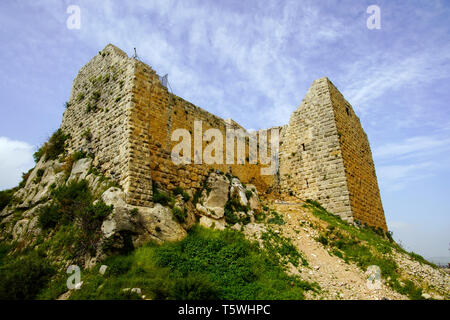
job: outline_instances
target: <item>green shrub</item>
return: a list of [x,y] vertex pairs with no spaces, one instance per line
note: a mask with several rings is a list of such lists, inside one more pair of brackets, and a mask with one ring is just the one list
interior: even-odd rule
[[182,197],[185,202],[189,201],[190,197],[188,193],[187,195],[187,191],[186,193],[181,187],[177,187],[173,190],[173,194],[176,195],[180,195],[178,194],[182,195]]
[[65,151],[65,145],[66,141],[71,136],[64,134],[62,130],[58,129],[57,131],[53,133],[48,142],[45,143],[39,148],[40,149],[33,154],[35,162],[38,162],[41,158],[41,157],[45,155],[45,161],[50,160],[54,160],[61,154]]
[[194,194],[193,201],[194,206],[196,206],[197,202],[198,203],[201,196],[201,192],[202,194],[201,190],[196,190]]
[[79,160],[82,159],[87,158],[87,153],[82,151],[79,151],[75,152],[72,156],[72,158],[74,162]]
[[99,91],[94,91],[96,92],[93,92],[90,99],[94,101],[96,103],[100,100],[101,94]]
[[187,212],[186,208],[182,209],[178,207],[174,206],[172,209],[172,213],[174,217],[177,221],[181,223],[185,222],[185,220],[187,216]]
[[253,194],[251,190],[246,190],[245,195],[246,193],[246,198],[249,199],[253,196]]
[[55,228],[58,224],[61,218],[61,216],[58,205],[53,203],[48,205],[41,208],[39,212],[38,219],[38,223],[40,227],[44,230],[52,228]]
[[21,182],[20,182],[18,187],[21,188],[25,187],[27,180],[34,168],[31,169],[27,172],[26,173],[22,173],[22,178]]
[[36,296],[49,281],[54,272],[53,268],[41,257],[36,254],[32,254],[9,262],[0,267],[0,300],[27,300],[35,298]]
[[278,212],[274,211],[272,211],[272,218],[271,216],[268,220],[267,218],[267,223],[271,224],[284,225],[285,223],[284,219],[283,218]]
[[126,273],[131,269],[133,261],[131,256],[114,256],[109,258],[103,263],[108,266],[107,275],[112,275],[116,276],[121,275]]
[[172,298],[176,300],[214,300],[218,298],[219,292],[217,285],[204,276],[200,274],[188,274],[187,278],[177,278],[173,286],[172,293]]
[[159,191],[156,186],[157,185],[153,185],[153,202],[162,204],[164,206],[170,205],[172,208],[175,200],[168,194],[164,192]]
[[250,222],[250,217],[247,215],[244,217],[240,217],[235,213],[239,212],[243,212],[247,214],[247,213],[249,209],[249,206],[245,206],[241,205],[238,199],[234,198],[232,198],[227,201],[224,208],[225,221],[229,224],[233,224],[240,223],[246,224]]
[[77,103],[78,102],[80,102],[85,98],[85,94],[83,93],[79,93],[76,98]]
[[63,224],[72,223],[76,215],[80,215],[86,210],[93,200],[86,180],[77,181],[73,180],[66,185],[61,186],[54,190],[52,194],[57,202],[59,211],[61,215],[60,222]]
[[82,134],[81,137],[85,139],[89,142],[92,140],[93,136],[90,129],[85,130]]
[[129,299],[129,295],[124,295],[122,289],[127,288],[139,287],[145,295],[154,300],[165,299],[297,299],[302,299],[304,290],[318,290],[317,285],[302,281],[298,277],[287,275],[271,256],[272,253],[247,240],[241,233],[231,230],[220,231],[207,229],[196,225],[188,232],[188,236],[182,240],[174,242],[168,242],[158,245],[151,243],[139,248],[127,255],[112,256],[101,263],[109,266],[105,276],[99,276],[97,267],[83,274],[84,285],[80,290],[76,290],[69,299]]
[[0,211],[1,211],[13,200],[13,196],[16,190],[17,189],[8,189],[10,190],[6,190],[0,191]]

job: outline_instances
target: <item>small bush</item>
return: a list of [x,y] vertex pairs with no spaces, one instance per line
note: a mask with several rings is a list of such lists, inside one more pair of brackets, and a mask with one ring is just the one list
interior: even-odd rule
[[247,199],[250,199],[253,195],[252,191],[250,190],[246,190],[245,194],[246,194]]
[[13,189],[8,189],[10,190],[6,190],[0,191],[0,211],[2,211],[13,199],[14,192],[17,190]]
[[172,291],[172,295],[173,299],[178,300],[214,300],[218,298],[218,291],[217,285],[209,280],[204,275],[198,274],[190,274],[185,278],[179,278],[175,280]]
[[327,237],[323,236],[325,235],[320,235],[318,239],[316,240],[325,246],[329,245],[328,244],[328,240]]
[[153,185],[153,202],[163,204],[161,205],[166,206],[170,205],[172,208],[175,200],[168,194],[164,192],[159,191],[156,186],[157,185]]
[[173,190],[173,194],[176,195],[180,195],[178,194],[182,195],[182,197],[185,202],[189,201],[190,197],[188,193],[187,195],[187,191],[186,193],[181,187],[177,187]]
[[45,206],[41,208],[38,217],[38,223],[40,227],[44,230],[52,228],[55,228],[58,224],[61,218],[61,214],[60,214],[58,205],[57,205],[53,203],[52,204]]
[[85,98],[85,94],[83,93],[79,93],[76,98],[77,103],[78,102],[80,102]]
[[22,173],[22,180],[19,184],[19,188],[21,188],[25,187],[26,183],[28,179],[28,178],[33,170],[33,168],[31,169],[27,172],[26,173]]
[[183,209],[182,209],[178,207],[174,206],[172,209],[172,213],[174,217],[177,221],[181,223],[185,222],[185,220],[187,216],[187,212],[185,208]]
[[14,260],[0,267],[0,300],[29,300],[35,298],[35,297],[49,281],[54,272],[53,268],[41,257],[36,254],[32,254],[19,259]]
[[45,155],[45,161],[54,160],[61,154],[65,151],[65,146],[66,140],[70,138],[70,135],[64,134],[62,130],[58,129],[55,133],[53,133],[48,142],[44,143],[39,150],[34,153],[34,159],[37,163],[41,158],[41,157]]
[[280,214],[275,211],[272,211],[272,217],[270,217],[267,221],[267,223],[271,224],[284,225],[285,223],[284,219],[283,218]]
[[194,194],[193,201],[194,206],[196,206],[197,202],[198,203],[201,196],[201,192],[202,194],[201,190],[196,190]]
[[90,129],[85,130],[82,134],[81,137],[85,139],[89,142],[92,140],[93,136]]
[[96,103],[100,100],[101,94],[99,91],[94,91],[96,92],[92,92],[94,93],[92,94],[90,99],[94,101]]

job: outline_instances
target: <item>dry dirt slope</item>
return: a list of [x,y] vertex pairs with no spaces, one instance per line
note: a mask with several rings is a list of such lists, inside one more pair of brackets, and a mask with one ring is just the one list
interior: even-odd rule
[[[395,274],[398,278],[398,283],[407,289],[394,289],[387,283],[392,280],[390,276],[381,275],[382,283],[379,289],[371,289],[367,284],[369,275],[363,262],[358,266],[358,259],[363,259],[367,257],[350,256],[346,255],[346,249],[336,250],[332,241],[336,234],[347,236],[353,240],[352,229],[358,234],[358,229],[352,226],[344,226],[351,231],[348,235],[346,230],[342,230],[338,227],[332,227],[333,223],[328,222],[314,215],[312,208],[305,208],[304,203],[296,201],[281,202],[276,200],[269,203],[270,211],[277,211],[284,221],[284,224],[271,224],[270,227],[274,229],[292,242],[308,261],[308,266],[296,268],[291,265],[290,272],[300,275],[303,279],[318,283],[321,288],[320,292],[308,295],[308,299],[395,299],[422,298],[449,299],[450,286],[449,275],[445,272],[423,262],[420,262],[401,250],[396,244],[392,243],[391,252],[379,256],[383,259],[396,265]],[[363,238],[356,246],[366,246],[372,249],[373,243],[366,242]],[[327,245],[328,240],[318,241],[322,234],[332,240]],[[381,247],[390,241],[382,240]],[[337,251],[344,253],[342,257],[338,257]],[[413,283],[415,290],[410,288]],[[333,218],[329,221],[339,220]],[[376,249],[371,251],[377,253]]]

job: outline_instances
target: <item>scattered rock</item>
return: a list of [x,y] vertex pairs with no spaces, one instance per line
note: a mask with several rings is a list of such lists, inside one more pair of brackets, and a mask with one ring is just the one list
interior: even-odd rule
[[107,265],[101,265],[101,267],[99,269],[99,273],[102,275],[104,275],[108,267]]

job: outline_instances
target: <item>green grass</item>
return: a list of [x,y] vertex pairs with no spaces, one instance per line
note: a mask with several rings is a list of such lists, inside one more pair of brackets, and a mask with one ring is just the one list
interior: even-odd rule
[[366,271],[368,266],[375,265],[380,268],[383,277],[389,286],[398,292],[407,296],[412,299],[421,299],[422,289],[416,286],[413,282],[408,280],[402,282],[399,267],[390,255],[393,249],[402,249],[394,242],[382,231],[368,227],[357,228],[325,210],[319,203],[311,200],[307,200],[304,206],[312,210],[313,215],[328,223],[326,231],[322,232],[316,240],[331,249],[331,253],[341,258],[347,262],[353,262],[363,270]]
[[48,263],[45,258],[41,256],[36,252],[31,252],[19,258],[13,259],[5,259],[0,267],[0,300],[25,300],[34,299],[39,292],[47,285],[55,271]]
[[271,215],[272,216],[267,219],[267,223],[271,224],[284,225],[285,223],[284,219],[283,218],[280,214],[275,211],[273,211],[272,210]]
[[184,209],[174,206],[172,209],[172,213],[175,220],[181,223],[185,222],[185,220],[187,216],[187,210],[185,207]]
[[[249,206],[245,206],[241,205],[238,199],[234,198],[232,198],[227,201],[225,205],[224,210],[225,219],[228,224],[233,225],[237,223],[248,224],[250,221],[250,216],[246,215],[249,210]],[[246,214],[245,217],[241,217],[236,213],[238,212],[243,212]]]
[[98,274],[98,266],[86,273],[82,273],[83,287],[79,290],[74,292],[70,299],[122,299],[137,298],[123,293],[122,289],[127,288],[139,287],[147,297],[154,299],[288,299],[304,299],[304,290],[318,290],[318,286],[303,281],[296,277],[287,275],[278,260],[274,258],[270,251],[260,249],[258,245],[245,239],[241,233],[233,230],[220,231],[207,229],[196,225],[189,232],[187,237],[180,241],[157,245],[151,243],[134,251],[130,254],[110,257],[104,263],[109,266],[104,276]]

